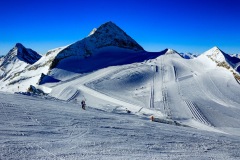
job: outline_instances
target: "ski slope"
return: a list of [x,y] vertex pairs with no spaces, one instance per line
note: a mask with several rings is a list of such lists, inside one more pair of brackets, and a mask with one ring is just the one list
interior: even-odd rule
[[[169,53],[147,61],[142,62],[104,68],[85,75],[80,75],[61,82],[54,86],[50,95],[56,98],[69,101],[73,100],[80,104],[81,99],[87,100],[87,104],[105,110],[107,106],[111,106],[113,110],[117,108],[121,108],[121,110],[129,110],[135,115],[146,117],[153,115],[157,118],[170,120],[171,121],[176,121],[181,124],[203,130],[239,135],[240,128],[239,111],[240,102],[239,98],[240,94],[239,90],[240,86],[234,79],[231,73],[224,68],[217,67],[211,60],[203,56],[193,59],[187,60],[182,58],[174,52]],[[218,117],[223,117],[227,119],[224,121]]]
[[63,160],[70,159],[239,159],[240,155],[239,146],[240,148],[240,140],[238,136],[232,136],[228,134],[214,133],[191,128],[152,122],[147,119],[119,110],[106,111],[89,107],[84,112],[78,104],[64,101],[43,99],[45,98],[12,94],[0,93],[1,102],[0,107],[0,159],[59,159]]
[[[204,55],[190,60],[183,59],[177,53],[173,52],[141,62],[131,63],[103,68],[86,73],[76,73],[58,69],[52,71],[55,77],[62,77],[60,82],[43,84],[39,86],[51,92],[47,97],[41,96],[37,97],[12,94],[0,93],[1,103],[0,155],[0,159],[110,159],[239,159],[240,133],[240,86],[227,69],[219,67]],[[82,110],[80,105],[82,100],[86,101],[87,106],[86,111]],[[155,122],[149,121],[152,115]]]

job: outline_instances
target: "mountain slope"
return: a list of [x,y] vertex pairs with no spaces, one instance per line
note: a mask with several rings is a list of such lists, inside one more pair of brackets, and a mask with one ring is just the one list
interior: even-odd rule
[[185,59],[192,59],[198,57],[194,54],[190,53],[179,53],[181,57],[183,57]]
[[4,79],[5,80],[9,78],[13,78],[15,76],[14,74],[18,72],[23,70],[25,67],[34,63],[40,59],[41,57],[38,53],[30,49],[25,48],[22,44],[18,43],[17,43],[14,48],[13,48],[9,51],[7,55],[2,58],[2,62],[0,66],[1,71],[0,74],[0,79]]
[[[159,54],[152,53],[147,55],[146,53],[140,45],[130,37],[121,29],[112,22],[108,22],[93,30],[89,36],[77,42],[65,47],[61,47],[50,51],[40,59],[36,58],[36,62],[34,59],[34,56],[32,57],[26,53],[34,53],[33,51],[25,49],[21,44],[17,44],[5,58],[5,59],[1,65],[9,67],[7,70],[2,67],[2,77],[5,77],[3,85],[2,90],[8,90],[7,88],[16,88],[9,90],[13,91],[19,90],[19,85],[16,86],[15,84],[21,84],[20,90],[24,92],[27,88],[27,83],[33,84],[46,82],[57,81],[67,79],[61,76],[64,71],[68,70],[68,76],[72,77],[76,75],[76,73],[84,73],[89,72],[112,65],[117,65],[126,64],[139,61],[143,61],[152,57],[152,56],[156,57]],[[16,62],[17,67],[13,67],[7,63],[14,61],[14,58],[22,62]],[[9,73],[14,72],[9,78],[5,73]],[[8,87],[4,87],[4,85],[11,85]],[[46,76],[44,79],[44,74]]]
[[134,51],[136,50],[131,49],[121,48],[114,46],[108,46],[96,50],[93,55],[87,58],[82,58],[81,56],[77,56],[69,57],[64,59],[53,69],[49,72],[49,76],[53,76],[54,78],[59,79],[58,74],[62,74],[57,72],[60,68],[60,71],[64,70],[68,71],[82,74],[91,72],[111,66],[122,65],[130,64],[133,63],[137,63],[147,61],[156,58],[161,55],[168,54],[175,54],[178,56],[180,55],[175,51],[171,49],[166,49],[162,51],[158,52]]
[[233,57],[227,54],[221,50],[217,47],[214,47],[209,50],[203,53],[203,55],[207,56],[208,57],[214,61],[219,66],[221,66],[234,69],[236,71],[239,73],[240,73],[240,59],[236,57]]
[[186,59],[192,59],[198,56],[195,55],[190,53],[179,53],[176,51],[172,49],[166,49],[164,50],[166,55],[169,54],[177,54],[183,58]]
[[103,48],[106,47],[115,47],[129,49],[135,51],[143,51],[143,48],[135,41],[129,36],[121,29],[113,23],[111,22],[107,22],[98,28],[87,37],[71,45],[70,45],[63,50],[57,55],[52,64],[51,67],[52,68],[56,67],[59,62],[60,61],[69,57],[77,56],[82,58],[86,58],[94,55],[98,50]]
[[239,112],[240,108],[239,91],[240,87],[233,77],[232,73],[224,68],[216,67],[216,63],[204,55],[193,59],[187,60],[174,53],[169,50],[164,50],[160,56],[150,59],[147,61],[139,62],[123,65],[107,67],[96,71],[57,83],[53,86],[50,95],[58,99],[80,103],[83,98],[87,101],[87,105],[99,107],[104,110],[109,109],[108,105],[112,104],[119,110],[130,110],[132,114],[143,116],[147,116],[154,115],[160,122],[171,123],[177,122],[177,123],[199,129],[217,132],[225,132],[232,134],[240,135],[240,125]]
[[6,66],[14,61],[19,60],[24,62],[28,64],[32,64],[39,60],[41,57],[41,55],[40,55],[36,52],[31,49],[29,49],[25,48],[22,44],[18,43],[17,43],[14,48],[12,48],[4,58],[4,59],[0,67],[2,67]]
[[129,36],[120,28],[112,22],[107,22],[91,32],[89,36],[79,41],[68,46],[58,53],[55,57],[51,63],[49,71],[47,76],[57,79],[62,80],[62,77],[58,71],[62,72],[63,70],[68,71],[74,73],[86,73],[103,68],[110,66],[126,64],[147,60],[153,57],[159,56],[163,52],[150,53],[146,52],[138,43]]
[[[20,60],[19,59],[16,53],[17,53],[18,48],[14,47],[11,51],[13,50],[14,52],[15,53],[9,52],[10,54],[6,56],[7,58],[1,68],[2,78],[0,81],[0,87],[2,91],[13,92],[23,91],[24,93],[30,86],[31,85],[36,85],[39,81],[40,78],[42,74],[47,74],[51,63],[54,58],[58,52],[62,50],[64,47],[51,50],[37,61],[33,64],[29,64],[24,61]],[[26,58],[27,57],[31,57],[29,56],[22,56]],[[32,60],[34,59],[32,58],[28,58]],[[23,49],[21,50],[25,50],[27,49]],[[19,46],[19,43],[18,45],[15,46]]]

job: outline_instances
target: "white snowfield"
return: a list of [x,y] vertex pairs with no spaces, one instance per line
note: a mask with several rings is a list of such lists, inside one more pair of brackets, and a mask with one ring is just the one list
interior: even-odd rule
[[58,159],[62,160],[71,159],[144,159],[216,159],[224,160],[229,159],[239,159],[240,155],[239,146],[240,148],[240,141],[239,137],[228,134],[217,133],[199,130],[188,127],[184,127],[153,122],[145,118],[142,118],[133,114],[129,114],[117,108],[107,111],[87,106],[87,110],[82,110],[79,104],[55,100],[50,100],[28,96],[0,93],[1,102],[0,107],[0,159]]
[[[182,58],[177,54],[167,52],[167,54],[145,62],[105,68],[86,75],[80,75],[65,81],[60,82],[51,87],[52,91],[50,96],[67,101],[80,101],[86,98],[88,105],[101,107],[103,109],[109,105],[119,108],[129,110],[134,114],[144,116],[154,115],[156,118],[165,119],[176,121],[182,124],[201,129],[218,132],[227,132],[231,130],[230,134],[234,134],[239,135],[240,123],[239,115],[240,93],[239,91],[240,87],[230,71],[220,67],[216,67],[216,64],[204,55],[194,59],[188,60]],[[222,121],[219,117],[220,115],[228,121]],[[61,77],[56,74],[62,74],[62,72],[55,72],[55,76]]]
[[[59,78],[65,74],[65,79],[60,82],[44,85],[52,90],[49,96],[56,98],[53,99],[12,94],[1,93],[0,115],[0,159],[129,159],[240,159],[240,153],[240,104],[240,86],[227,69],[219,67],[206,56],[202,56],[189,60],[184,59],[175,53],[160,56],[155,59],[139,63],[109,67],[86,74],[69,74],[60,70],[55,72]],[[86,100],[87,108],[83,111],[80,104],[82,100]],[[149,120],[153,114],[155,123]]]

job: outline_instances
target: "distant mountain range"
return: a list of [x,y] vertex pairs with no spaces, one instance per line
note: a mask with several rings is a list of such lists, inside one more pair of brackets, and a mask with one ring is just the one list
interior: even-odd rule
[[[87,37],[70,45],[51,50],[42,56],[31,49],[25,48],[22,44],[18,43],[9,51],[7,55],[0,58],[0,90],[9,92],[22,91],[26,91],[30,85],[42,84],[54,82],[58,82],[64,80],[64,76],[61,76],[61,72],[66,71],[73,74],[75,73],[82,74],[88,73],[93,71],[111,66],[127,64],[146,61],[156,58],[159,56],[167,54],[176,54],[185,59],[193,59],[197,57],[196,55],[189,53],[178,53],[177,51],[170,49],[166,49],[160,52],[147,52],[132,38],[128,35],[120,28],[112,22],[107,22],[91,32]],[[216,65],[224,67],[231,70],[237,78],[240,72],[240,62],[239,55],[228,55],[215,46],[213,48],[205,52],[201,56],[206,56],[216,63]]]

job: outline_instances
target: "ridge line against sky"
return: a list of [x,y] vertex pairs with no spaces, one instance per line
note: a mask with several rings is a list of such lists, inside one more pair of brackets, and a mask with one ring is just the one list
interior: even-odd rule
[[105,0],[93,0],[89,1],[81,0],[2,0],[0,3],[0,23],[1,27],[0,34],[0,55],[5,55],[18,41],[26,47],[34,50],[41,54],[45,54],[48,50],[70,44],[82,39],[88,35],[92,29],[98,27],[105,22],[112,21],[121,28],[147,51],[160,51],[166,48],[171,48],[179,52],[190,52],[198,54],[202,53],[212,47],[217,46],[227,53],[240,53],[240,23],[239,19],[240,15],[239,9],[240,1],[236,0],[141,0],[123,0],[119,1]]

